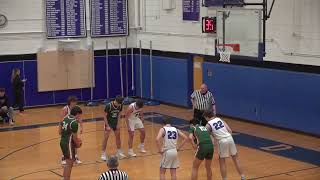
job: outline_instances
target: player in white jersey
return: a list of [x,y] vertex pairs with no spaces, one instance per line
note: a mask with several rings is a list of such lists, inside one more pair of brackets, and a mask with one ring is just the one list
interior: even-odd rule
[[[165,178],[166,169],[170,169],[171,176],[171,180],[176,180],[176,170],[179,166],[179,162],[177,152],[186,142],[188,139],[186,135],[179,130],[178,130],[174,127],[171,126],[171,119],[167,118],[163,120],[164,127],[160,129],[156,139],[156,143],[158,148],[158,152],[162,155],[160,165],[160,180],[164,180]],[[177,148],[177,144],[179,136],[181,136],[184,140],[181,144],[179,148]],[[163,144],[161,147],[161,142],[160,142],[163,137]]]
[[140,144],[139,146],[140,152],[145,153],[146,153],[146,150],[144,149],[145,131],[143,123],[144,123],[143,110],[143,108],[144,104],[142,100],[138,100],[134,103],[130,104],[128,108],[127,109],[125,117],[126,118],[126,122],[128,129],[129,136],[128,141],[129,150],[128,151],[128,155],[131,157],[135,157],[136,155],[133,150],[133,141],[135,129],[140,131]]
[[[77,105],[78,101],[77,97],[73,96],[69,96],[67,101],[67,105],[63,107],[63,108],[60,115],[61,119],[62,122],[66,116],[70,115],[71,111],[71,109]],[[77,151],[75,155],[76,159],[75,161],[78,165],[79,164],[83,163],[79,160],[77,153]],[[79,121],[80,125],[80,132],[82,135],[83,129],[83,125],[82,120]],[[62,154],[61,163],[62,165],[66,165],[66,161],[63,155]],[[59,135],[61,135],[61,125],[59,122]]]
[[226,168],[225,159],[231,156],[235,165],[237,170],[241,177],[241,180],[245,180],[245,177],[238,158],[238,155],[235,143],[232,136],[232,131],[230,127],[221,119],[217,117],[210,111],[205,111],[203,115],[208,122],[206,126],[208,130],[211,134],[217,141],[219,154],[219,159],[220,169],[221,175],[223,180],[227,180],[227,172]]

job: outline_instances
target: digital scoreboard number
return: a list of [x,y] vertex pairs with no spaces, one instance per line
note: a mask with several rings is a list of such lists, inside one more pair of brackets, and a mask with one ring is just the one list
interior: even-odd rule
[[202,17],[202,32],[205,33],[216,33],[216,17]]

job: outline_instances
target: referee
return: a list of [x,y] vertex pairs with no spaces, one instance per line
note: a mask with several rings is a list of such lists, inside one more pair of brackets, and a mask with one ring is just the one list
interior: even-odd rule
[[99,178],[99,180],[128,180],[128,176],[127,173],[124,172],[117,169],[119,164],[117,156],[112,156],[108,159],[107,164],[107,165],[109,169],[108,171],[101,174]]
[[204,111],[211,111],[215,114],[216,114],[216,110],[215,101],[213,95],[209,90],[208,92],[208,88],[206,84],[202,84],[200,88],[200,90],[196,90],[192,93],[191,97],[191,101],[193,106],[194,112],[194,119],[198,122],[196,123],[204,126],[208,123],[207,122],[203,116]]

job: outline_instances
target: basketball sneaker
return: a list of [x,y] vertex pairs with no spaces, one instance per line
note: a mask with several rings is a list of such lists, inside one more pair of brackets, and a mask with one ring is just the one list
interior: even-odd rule
[[61,163],[62,165],[66,165],[66,161],[63,155],[61,158]]
[[121,150],[118,150],[117,154],[116,155],[119,159],[123,159],[126,158],[126,157]]
[[103,154],[102,152],[101,156],[101,160],[106,161],[107,161],[108,158],[107,157],[104,152]]
[[76,165],[77,164],[81,164],[82,163],[78,157],[77,155],[75,158]]
[[144,148],[144,144],[140,144],[138,148],[139,148],[141,153],[146,153],[146,150]]
[[130,157],[136,157],[136,155],[133,151],[132,149],[128,151],[129,158]]
[[122,153],[122,152],[118,152],[116,156],[120,159],[123,159],[127,157]]

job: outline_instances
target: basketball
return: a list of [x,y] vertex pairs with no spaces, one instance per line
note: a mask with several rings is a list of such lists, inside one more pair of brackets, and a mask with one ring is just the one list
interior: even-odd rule
[[75,146],[76,148],[80,148],[82,145],[82,140],[80,138],[77,138],[76,142],[75,140]]

